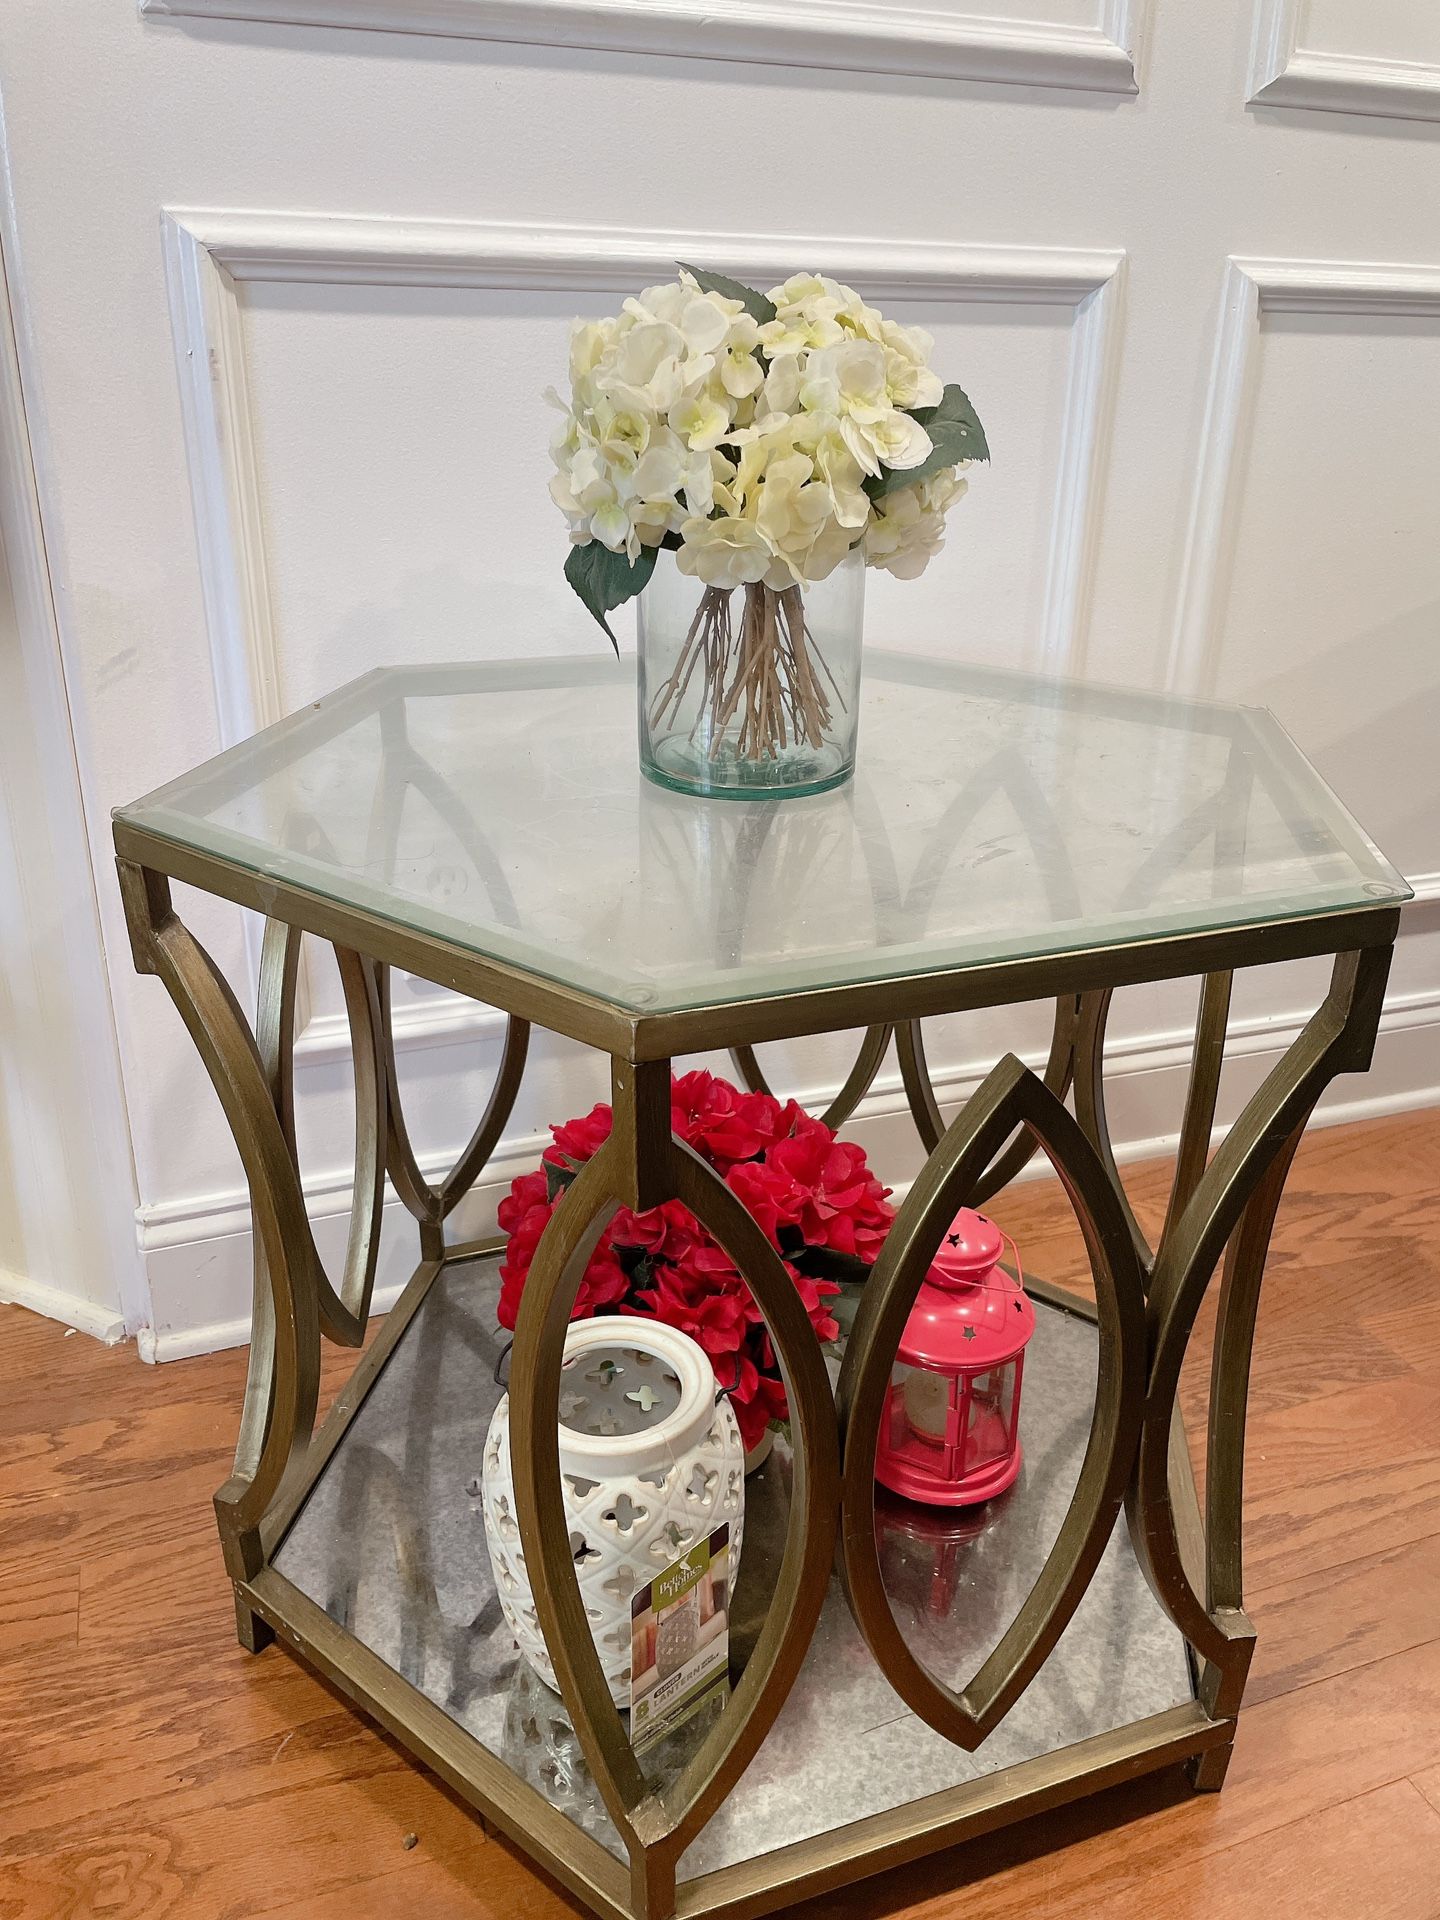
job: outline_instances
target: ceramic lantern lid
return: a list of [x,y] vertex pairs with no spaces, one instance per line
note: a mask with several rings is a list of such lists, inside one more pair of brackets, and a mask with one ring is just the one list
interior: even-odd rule
[[1004,1236],[989,1218],[971,1209],[961,1209],[942,1240],[906,1324],[896,1356],[901,1363],[947,1373],[980,1371],[1009,1361],[1022,1351],[1034,1329],[1034,1311],[1020,1283],[998,1264],[1005,1245]]

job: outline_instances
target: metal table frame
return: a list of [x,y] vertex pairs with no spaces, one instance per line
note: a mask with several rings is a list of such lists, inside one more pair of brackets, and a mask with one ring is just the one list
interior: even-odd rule
[[[214,1499],[242,1644],[254,1651],[280,1636],[600,1915],[616,1920],[759,1914],[1181,1759],[1199,1790],[1222,1785],[1255,1639],[1242,1600],[1241,1502],[1249,1360],[1268,1241],[1287,1172],[1312,1107],[1332,1076],[1369,1067],[1399,915],[1394,904],[669,1012],[626,1012],[601,999],[117,820],[118,865],[137,970],[163,980],[205,1061],[245,1164],[256,1228],[254,1327],[235,1471]],[[539,1618],[583,1752],[631,1861],[626,1868],[275,1570],[278,1546],[443,1265],[495,1243],[445,1244],[444,1223],[496,1148],[522,1078],[530,1022],[602,1050],[612,1058],[614,1133],[574,1181],[543,1238],[524,1296],[511,1365],[512,1436],[518,1517]],[[727,1709],[679,1777],[657,1789],[642,1774],[600,1672],[571,1565],[561,1503],[555,1409],[567,1316],[591,1249],[616,1207],[647,1208],[673,1196],[693,1210],[745,1273],[784,1363],[793,1420],[795,1491],[774,1605]],[[1041,1147],[1075,1206],[1092,1263],[1096,1304],[1041,1290],[1098,1321],[1100,1361],[1093,1424],[1073,1502],[1031,1596],[963,1692],[940,1683],[910,1654],[886,1600],[875,1546],[873,1458],[893,1350],[926,1266],[958,1204],[984,1201]],[[803,1660],[837,1558],[857,1622],[891,1685],[930,1727],[972,1751],[1009,1711],[1051,1652],[1089,1582],[1123,1503],[1137,1555],[1158,1601],[1192,1652],[1193,1703],[678,1885],[680,1855],[732,1789],[774,1721]],[[764,1086],[754,1046],[767,1040],[865,1028],[856,1064],[825,1118],[838,1126],[866,1094],[894,1038],[910,1107],[928,1154],[865,1290],[835,1395],[804,1311],[771,1244],[715,1172],[669,1133],[670,1061],[689,1050],[729,1047],[747,1084]],[[1173,1191],[1159,1244],[1150,1248],[1127,1203],[1108,1137],[1103,1078],[1105,1025],[1114,988],[1192,974],[1203,983]],[[355,1200],[343,1279],[329,1282],[310,1233],[294,1151],[292,1065],[297,964],[303,931],[333,943],[339,960],[354,1054],[357,1101]],[[399,1102],[390,1027],[389,967],[401,966],[505,1011],[507,1039],[491,1102],[454,1169],[435,1187],[420,1174]],[[1328,994],[1213,1154],[1209,1153],[1234,969],[1322,954],[1334,958]],[[1007,1055],[946,1130],[926,1068],[920,1022],[926,1015],[1054,998],[1054,1033],[1043,1077]],[[358,1348],[366,1332],[386,1175],[419,1226],[420,1265],[317,1432],[321,1338]],[[259,1006],[253,1030],[219,970],[173,910],[172,877],[264,914]],[[1176,1401],[1181,1366],[1202,1299],[1223,1260],[1208,1412],[1203,1512]]]

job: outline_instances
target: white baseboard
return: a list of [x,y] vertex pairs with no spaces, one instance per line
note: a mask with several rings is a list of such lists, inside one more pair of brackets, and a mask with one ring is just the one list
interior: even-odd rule
[[[152,1319],[137,1339],[141,1359],[155,1363],[242,1344],[248,1339],[251,1257],[248,1200],[238,1191],[141,1208],[137,1221],[151,1289]],[[1382,1018],[1373,1078],[1337,1080],[1318,1107],[1314,1125],[1334,1125],[1440,1105],[1440,990],[1393,995]],[[1173,1154],[1193,1039],[1188,1029],[1116,1039],[1107,1049],[1107,1097],[1116,1157],[1123,1165]],[[906,1191],[920,1154],[898,1076],[892,1072],[874,1088],[844,1131],[865,1148],[874,1168],[899,1194]],[[1216,1130],[1220,1138],[1242,1104],[1302,1028],[1303,1016],[1232,1022]],[[517,1175],[533,1168],[549,1136],[529,1135],[510,1140],[453,1217],[449,1237],[463,1241],[494,1230],[496,1207]],[[415,1227],[394,1198],[387,1204],[374,1300],[378,1311],[392,1304],[417,1259]],[[350,1195],[348,1172],[307,1180],[307,1201],[322,1257],[337,1263],[343,1254]],[[988,1071],[988,1061],[934,1072],[936,1092],[948,1122]],[[427,1177],[437,1177],[448,1164],[444,1155],[421,1159]],[[1049,1165],[1038,1154],[1024,1178],[1046,1177]],[[801,1096],[806,1104],[823,1104],[823,1093]]]
[[126,1337],[125,1320],[112,1307],[92,1302],[13,1272],[0,1271],[0,1303],[17,1305],[97,1338],[107,1345],[116,1344]]

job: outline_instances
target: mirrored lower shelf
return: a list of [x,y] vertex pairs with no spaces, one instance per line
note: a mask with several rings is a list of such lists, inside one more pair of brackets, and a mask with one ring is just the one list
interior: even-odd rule
[[[278,1572],[618,1857],[624,1850],[595,1790],[562,1704],[519,1658],[499,1608],[486,1548],[479,1490],[482,1444],[499,1394],[495,1262],[448,1265],[437,1279],[274,1557]],[[835,1580],[799,1679],[762,1747],[731,1796],[683,1857],[682,1878],[735,1864],[1188,1703],[1193,1693],[1185,1644],[1159,1610],[1136,1563],[1122,1516],[1089,1590],[1051,1657],[998,1730],[973,1754],[953,1746],[907,1710],[869,1654]],[[1037,1330],[1027,1353],[1021,1423],[1025,1462],[1014,1488],[989,1506],[950,1513],[886,1498],[876,1517],[882,1564],[896,1617],[927,1666],[955,1686],[969,1678],[1029,1593],[1069,1505],[1086,1441],[1094,1398],[1097,1337],[1088,1321],[1037,1302]],[[789,1453],[781,1443],[746,1488],[746,1542],[732,1617],[732,1651],[744,1656],[772,1590],[788,1511]],[[661,1749],[646,1766],[678,1768],[686,1755]]]

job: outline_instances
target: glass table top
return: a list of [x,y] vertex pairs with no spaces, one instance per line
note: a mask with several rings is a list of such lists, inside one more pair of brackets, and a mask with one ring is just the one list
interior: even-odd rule
[[628,1013],[664,1012],[1256,924],[1408,899],[1410,891],[1269,713],[1084,686],[873,650],[866,659],[857,777],[832,794],[768,802],[694,799],[652,787],[637,770],[634,664],[607,656],[375,671],[117,813],[117,819],[164,839],[588,994]]

